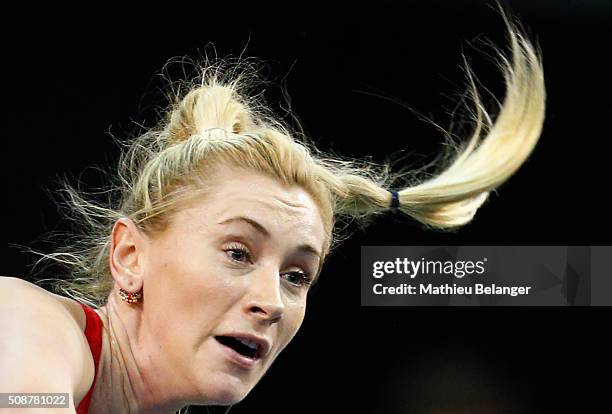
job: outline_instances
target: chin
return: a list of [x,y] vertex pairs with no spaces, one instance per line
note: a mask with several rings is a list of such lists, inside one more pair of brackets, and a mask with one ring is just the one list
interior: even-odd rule
[[201,389],[201,403],[207,405],[222,405],[226,406],[236,404],[243,400],[250,392],[254,387],[255,384],[249,384],[242,381],[238,378],[228,375],[223,375],[222,377],[216,376]]
[[219,388],[221,389],[214,390],[211,395],[210,393],[206,396],[207,404],[226,406],[233,405],[238,403],[242,401],[249,393],[251,389],[244,391],[228,388]]

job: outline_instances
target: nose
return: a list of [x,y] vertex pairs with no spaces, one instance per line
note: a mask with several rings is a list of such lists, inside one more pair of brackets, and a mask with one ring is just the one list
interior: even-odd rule
[[258,269],[253,275],[244,303],[244,309],[249,317],[261,322],[272,324],[280,321],[284,313],[285,305],[281,293],[281,283],[279,274],[279,270],[271,267]]

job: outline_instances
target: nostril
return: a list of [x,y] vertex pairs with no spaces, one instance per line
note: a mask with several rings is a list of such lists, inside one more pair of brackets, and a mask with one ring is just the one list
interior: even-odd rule
[[266,314],[266,311],[262,308],[258,306],[254,306],[250,309],[252,313],[261,314]]
[[250,307],[250,313],[254,315],[259,318],[267,320],[271,323],[275,323],[279,321],[282,317],[283,311],[283,306],[272,306],[268,307],[254,306]]

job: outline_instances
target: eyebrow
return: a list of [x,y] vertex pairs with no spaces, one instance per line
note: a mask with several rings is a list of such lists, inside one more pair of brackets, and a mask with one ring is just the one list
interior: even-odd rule
[[[262,225],[256,221],[248,217],[242,216],[237,216],[222,221],[217,224],[227,224],[238,221],[242,221],[247,223],[252,226],[255,230],[259,232],[266,237],[270,237],[269,231]],[[310,253],[318,257],[320,263],[322,258],[320,252],[316,248],[309,244],[300,244],[297,249],[302,252]]]

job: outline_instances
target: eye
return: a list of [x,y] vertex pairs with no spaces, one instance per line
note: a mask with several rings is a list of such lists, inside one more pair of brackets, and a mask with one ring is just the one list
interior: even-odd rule
[[231,245],[223,251],[230,257],[230,260],[241,263],[245,263],[245,261],[251,261],[251,255],[248,250],[244,247],[240,245]]
[[303,287],[303,286],[308,287],[312,282],[311,277],[307,274],[303,272],[295,271],[297,272],[291,272],[285,273],[281,276],[291,284],[291,285]]

